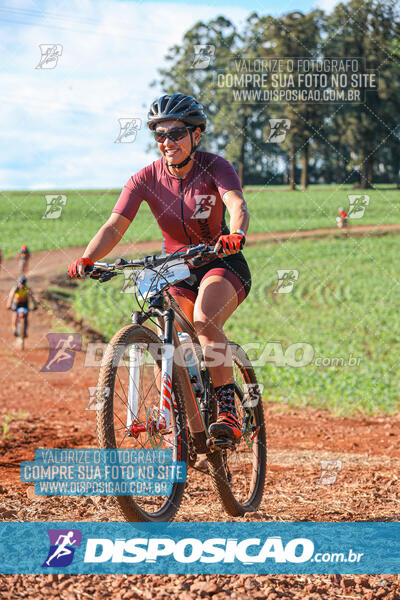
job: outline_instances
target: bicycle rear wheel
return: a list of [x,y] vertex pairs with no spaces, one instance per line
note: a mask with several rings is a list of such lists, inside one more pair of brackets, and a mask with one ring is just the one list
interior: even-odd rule
[[[207,455],[208,466],[214,489],[226,511],[233,516],[239,516],[257,510],[262,499],[265,484],[267,451],[266,446],[266,436],[262,398],[254,371],[250,361],[243,349],[237,344],[230,342],[233,360],[233,365],[235,388],[235,404],[242,431],[242,436],[235,446],[234,450],[226,449],[215,451]],[[216,418],[216,407],[214,403],[214,414],[212,418]]]
[[[97,413],[97,431],[100,448],[137,449],[162,449],[172,450],[173,461],[187,461],[188,445],[181,389],[178,375],[174,369],[172,379],[172,400],[170,429],[167,434],[153,431],[149,424],[152,415],[156,413],[159,408],[161,363],[160,347],[162,343],[154,331],[146,327],[135,325],[128,325],[116,333],[108,345],[99,375],[97,397],[98,406]],[[114,496],[125,519],[129,521],[167,521],[172,520],[179,508],[185,488],[185,482],[174,482],[170,492],[158,496],[148,495]],[[139,429],[143,429],[136,438],[130,436],[126,425],[128,408],[128,391],[130,374],[128,353],[132,346],[140,349],[141,357],[137,382],[138,404],[135,420]]]

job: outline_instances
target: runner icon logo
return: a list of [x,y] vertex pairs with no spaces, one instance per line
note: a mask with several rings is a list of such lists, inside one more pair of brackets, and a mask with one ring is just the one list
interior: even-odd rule
[[56,219],[60,217],[64,206],[66,205],[67,199],[67,195],[45,195],[46,203],[46,209],[42,219]]
[[50,544],[48,555],[41,567],[65,567],[71,564],[74,556],[75,548],[81,546],[82,534],[81,530],[75,529],[51,529],[46,531],[49,538]]
[[348,217],[351,219],[358,219],[363,217],[366,209],[369,204],[370,200],[370,196],[366,194],[361,195],[355,194],[348,195],[349,205]]
[[63,47],[61,44],[39,44],[41,55],[40,61],[36,67],[36,69],[53,69],[57,66],[58,58],[62,55]]
[[137,133],[141,128],[142,124],[142,120],[139,118],[121,118],[117,120],[119,121],[120,131],[114,143],[132,143],[135,141]]
[[210,64],[212,58],[215,54],[215,46],[210,44],[204,44],[200,45],[194,45],[194,54],[193,61],[191,67],[193,69],[206,69]]
[[216,195],[195,195],[195,199],[196,205],[194,212],[191,219],[197,219],[199,220],[204,219],[208,219],[210,215],[212,208],[216,202]]
[[42,367],[41,372],[65,372],[72,368],[75,357],[75,352],[81,350],[82,339],[80,334],[60,333],[50,333],[46,335],[49,342],[49,356],[44,366]]
[[317,482],[324,485],[331,485],[335,483],[337,479],[338,475],[342,468],[342,463],[340,459],[334,459],[330,460],[320,460],[321,469],[321,473],[320,477]]
[[278,282],[273,292],[274,294],[279,293],[290,293],[293,289],[295,283],[298,279],[299,274],[297,270],[286,269],[284,270],[277,270],[278,278]]
[[290,129],[291,122],[290,119],[282,118],[278,119],[269,119],[270,127],[270,132],[266,141],[268,143],[282,143],[285,139],[287,134]]

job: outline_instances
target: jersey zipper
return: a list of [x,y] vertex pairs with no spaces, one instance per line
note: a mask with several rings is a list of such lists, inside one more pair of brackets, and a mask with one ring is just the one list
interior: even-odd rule
[[189,241],[189,244],[192,245],[192,241],[187,231],[184,220],[183,204],[184,200],[183,187],[183,182],[181,178],[180,181],[180,190],[181,210],[181,216],[183,228],[186,235]]

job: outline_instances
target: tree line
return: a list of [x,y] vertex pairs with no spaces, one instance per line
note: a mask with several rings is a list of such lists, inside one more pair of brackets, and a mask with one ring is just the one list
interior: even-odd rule
[[[290,12],[278,18],[268,15],[250,14],[240,31],[227,17],[220,16],[207,22],[200,21],[184,34],[181,44],[171,47],[166,57],[167,67],[159,70],[159,78],[151,84],[166,93],[181,92],[195,96],[204,105],[210,121],[202,145],[204,149],[225,155],[235,166],[244,185],[288,183],[293,190],[299,185],[305,189],[309,183],[350,183],[365,190],[380,182],[393,183],[400,187],[399,117],[400,111],[400,15],[396,0],[351,0],[345,4],[340,3],[328,14],[317,8],[308,13]],[[271,69],[261,69],[265,77],[254,79],[255,65],[276,63],[278,59],[297,59],[295,64],[332,64],[332,57],[357,60],[364,67],[356,76],[374,73],[376,86],[367,86],[358,102],[341,101],[340,93],[338,102],[309,100],[277,102],[262,94],[272,90],[274,83]],[[219,81],[227,81],[226,73],[246,74],[246,65],[250,65],[250,76],[245,94],[256,88],[262,91],[236,102],[231,94],[243,85],[243,78],[230,85],[219,85]],[[277,144],[271,134],[271,119],[277,120],[281,135]],[[303,73],[301,88],[307,92]],[[279,85],[284,86],[287,80],[282,79]]]

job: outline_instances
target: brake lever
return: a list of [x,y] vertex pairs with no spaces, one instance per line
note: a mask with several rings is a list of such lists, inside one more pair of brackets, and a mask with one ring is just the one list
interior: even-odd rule
[[190,261],[193,267],[195,267],[199,266],[203,264],[207,264],[214,256],[217,257],[217,253],[213,251],[209,251],[211,252],[196,257],[192,259]]
[[97,278],[97,280],[101,283],[108,281],[112,278],[118,275],[118,273],[113,272],[109,272],[103,271],[105,272],[101,272]]
[[204,262],[204,258],[200,256],[201,257],[196,257],[191,260],[191,263],[193,267],[195,267],[199,266]]
[[118,275],[118,273],[96,267],[90,267],[86,269],[86,273],[88,274],[90,278],[98,281],[101,283],[109,280],[114,277]]

